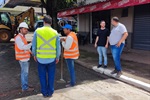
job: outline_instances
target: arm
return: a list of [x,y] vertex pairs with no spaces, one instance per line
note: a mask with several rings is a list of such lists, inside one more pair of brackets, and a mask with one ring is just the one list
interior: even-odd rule
[[109,38],[110,37],[107,37],[107,41],[105,47],[106,48],[108,48]]
[[73,38],[70,36],[69,36],[65,39],[67,40],[62,42],[62,46],[67,50],[69,50],[71,47],[73,42]]
[[119,47],[123,41],[125,41],[128,36],[128,32],[125,32],[123,35],[123,36],[119,42],[118,41],[117,47]]
[[109,37],[110,33],[108,29],[107,34],[107,39],[106,43],[105,48],[108,48],[109,42]]
[[97,32],[97,36],[95,42],[95,49],[97,47],[97,43],[99,39],[99,29]]
[[26,45],[24,44],[20,37],[17,37],[16,39],[16,43],[19,49],[22,50],[30,50],[32,43],[30,43]]
[[125,41],[128,36],[128,33],[126,27],[123,25],[124,26],[120,27],[121,32],[123,36],[122,37],[116,46],[119,47],[120,47],[121,43]]
[[56,42],[56,58],[59,62],[59,58],[61,54],[61,48],[60,41],[60,37],[58,35]]
[[99,39],[99,36],[97,36],[95,42],[95,49],[97,47],[97,43]]
[[36,32],[34,32],[34,34],[32,42],[32,53],[34,57],[34,60],[37,61],[36,58],[36,51],[37,47],[35,46],[37,46],[36,39]]

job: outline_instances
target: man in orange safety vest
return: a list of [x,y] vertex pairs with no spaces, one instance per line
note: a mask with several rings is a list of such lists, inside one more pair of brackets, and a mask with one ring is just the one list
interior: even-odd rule
[[64,48],[64,57],[66,61],[67,65],[70,75],[70,80],[71,78],[70,84],[66,85],[66,87],[70,87],[75,85],[76,81],[75,77],[74,64],[74,60],[77,59],[78,59],[79,55],[78,39],[77,38],[76,33],[71,31],[72,30],[72,26],[68,24],[66,24],[63,28],[64,32],[67,36],[66,38],[62,38],[61,41],[62,41],[62,45]]

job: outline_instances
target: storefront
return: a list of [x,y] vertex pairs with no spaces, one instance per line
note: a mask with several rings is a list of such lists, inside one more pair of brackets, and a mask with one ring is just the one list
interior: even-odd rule
[[[58,16],[66,16],[77,15],[78,27],[78,31],[82,33],[83,34],[87,34],[88,39],[86,40],[90,43],[94,43],[95,41],[97,31],[95,31],[99,28],[99,24],[101,20],[105,20],[107,25],[106,27],[111,30],[111,22],[110,22],[112,17],[115,16],[119,17],[121,23],[122,23],[126,26],[129,33],[128,40],[127,38],[126,45],[127,43],[126,47],[135,49],[150,50],[150,39],[149,41],[150,35],[150,28],[148,28],[150,23],[150,13],[149,8],[150,4],[150,0],[109,0],[111,1],[101,2],[84,6],[64,11],[58,13]],[[143,27],[144,25],[144,29]]]

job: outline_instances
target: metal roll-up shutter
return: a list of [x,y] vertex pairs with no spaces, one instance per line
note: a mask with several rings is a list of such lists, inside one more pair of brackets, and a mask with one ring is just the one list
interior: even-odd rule
[[150,50],[150,4],[146,4],[146,5],[135,6],[135,10],[133,11],[135,11],[134,18],[134,27],[133,42],[133,48],[135,49],[146,50]]

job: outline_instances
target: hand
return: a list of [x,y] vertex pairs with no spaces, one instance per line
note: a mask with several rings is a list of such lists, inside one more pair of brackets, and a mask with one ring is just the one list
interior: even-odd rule
[[29,51],[32,56],[32,53],[30,49]]
[[97,44],[94,45],[96,49],[97,45]]
[[106,43],[105,48],[108,48],[108,44],[107,45]]
[[31,46],[32,46],[32,43],[27,44]]
[[36,63],[37,61],[37,59],[34,55],[34,59]]
[[60,63],[59,62],[59,59],[56,59],[56,64]]
[[65,41],[65,38],[61,38],[60,40],[61,42]]
[[120,47],[121,43],[120,41],[115,45],[118,47]]

